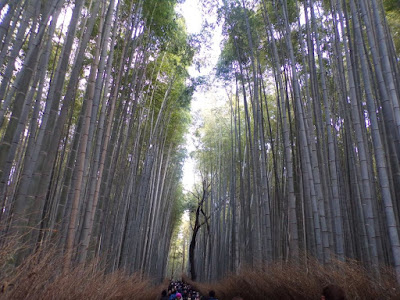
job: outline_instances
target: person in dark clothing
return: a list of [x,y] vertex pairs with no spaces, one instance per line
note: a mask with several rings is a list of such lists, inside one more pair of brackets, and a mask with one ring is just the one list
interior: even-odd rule
[[321,298],[321,300],[346,300],[346,296],[344,290],[338,286],[336,285],[331,284],[323,288]]
[[163,290],[161,294],[161,296],[160,300],[168,300],[169,298],[167,294],[167,291],[165,290]]
[[169,300],[173,300],[176,299],[176,290],[174,289],[173,288],[169,297]]
[[211,290],[209,292],[209,296],[208,300],[218,300],[215,295],[215,291]]

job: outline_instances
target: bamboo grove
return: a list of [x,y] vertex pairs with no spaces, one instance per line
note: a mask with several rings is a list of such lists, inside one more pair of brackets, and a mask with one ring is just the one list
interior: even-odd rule
[[395,15],[399,16],[400,7],[393,1],[365,0],[314,0],[294,1],[290,0],[232,1],[224,0],[218,9],[224,33],[223,49],[217,68],[217,73],[224,83],[228,100],[226,104],[205,114],[203,125],[198,129],[202,144],[196,152],[198,170],[202,177],[206,200],[198,201],[205,213],[201,218],[202,226],[197,237],[195,253],[197,279],[211,281],[218,279],[245,266],[257,267],[273,261],[305,262],[311,256],[324,264],[339,261],[354,260],[361,261],[370,272],[379,277],[379,266],[392,266],[400,281],[400,245],[399,241],[400,193],[399,161],[400,157],[400,70],[393,37],[399,33],[395,26],[389,27],[383,5]]
[[20,249],[12,259],[17,266],[28,255],[41,249],[57,247],[64,255],[63,270],[96,258],[108,273],[121,268],[129,273],[140,271],[159,280],[164,276],[170,241],[179,206],[181,167],[184,158],[183,135],[189,122],[189,105],[193,87],[188,80],[186,69],[190,64],[194,53],[193,42],[186,33],[183,20],[175,12],[176,1],[128,0],[74,0],[15,0],[0,2],[0,79],[0,136],[0,241],[2,245],[19,240],[16,246]]

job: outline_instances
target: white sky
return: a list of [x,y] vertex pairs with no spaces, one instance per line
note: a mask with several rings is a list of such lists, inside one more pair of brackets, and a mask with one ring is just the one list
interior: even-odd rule
[[177,10],[178,12],[184,16],[186,23],[187,30],[189,34],[199,33],[201,29],[201,25],[203,20],[203,18],[201,14],[201,10],[200,5],[198,0],[187,0],[182,4],[178,5]]
[[[177,11],[184,16],[186,23],[188,33],[193,34],[200,33],[204,18],[201,7],[200,0],[187,0],[182,4],[178,5]],[[222,38],[222,30],[220,26],[217,26],[213,32],[213,36],[211,42],[211,50],[207,53],[208,62],[208,66],[202,68],[199,73],[193,65],[189,69],[189,74],[193,77],[204,75],[206,76],[211,74],[218,60],[219,55],[221,51],[220,46]],[[196,91],[193,96],[191,106],[191,112],[192,116],[203,108],[215,106],[217,94],[220,94],[217,87],[207,92]],[[196,176],[194,167],[195,161],[189,157],[185,161],[183,169],[183,177],[182,182],[185,190],[188,191],[192,189],[192,187],[196,180]],[[193,133],[196,125],[192,124],[186,136],[186,148],[189,154],[196,149],[193,143]],[[216,21],[216,16],[207,15],[207,21],[215,23]]]

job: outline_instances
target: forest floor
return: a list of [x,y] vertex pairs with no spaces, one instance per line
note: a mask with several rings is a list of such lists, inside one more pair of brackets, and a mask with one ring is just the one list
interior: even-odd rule
[[[282,300],[289,299],[320,299],[321,291],[325,285],[334,284],[341,287],[345,292],[348,299],[400,299],[400,286],[396,280],[394,274],[390,269],[382,268],[378,279],[360,264],[353,261],[344,262],[336,261],[327,267],[309,258],[306,263],[275,263],[256,268],[244,268],[237,274],[232,274],[221,280],[210,283],[193,282],[189,278],[182,276],[183,281],[191,286],[202,295],[208,295],[210,290],[214,290],[218,300],[230,300],[236,297],[253,300],[276,299]],[[151,300],[160,299],[161,292],[169,286],[170,282],[166,280],[160,284],[154,284],[153,280],[145,278],[139,274],[127,275],[123,272],[108,273],[101,269],[98,261],[66,270],[62,270],[62,258],[56,256],[51,251],[38,253],[29,257],[18,268],[12,268],[9,253],[0,251],[0,300],[7,299],[94,299],[132,299]]]
[[273,264],[257,269],[252,268],[244,269],[237,274],[228,276],[224,279],[220,281],[212,283],[203,283],[193,282],[186,278],[186,281],[191,284],[194,288],[204,295],[210,290],[214,290],[219,300],[230,300],[237,296],[243,299],[260,300],[268,299],[277,300],[295,299],[304,300],[313,299],[317,300],[321,299],[321,294],[324,287],[331,284],[341,287],[344,291],[348,299],[358,299],[362,300],[377,299],[400,299],[400,285],[396,280],[393,272],[386,268],[382,268],[381,275],[379,279],[357,262],[352,261],[346,262],[336,261],[329,266],[325,266],[313,260],[308,260],[307,265],[301,264],[293,264],[279,263]]

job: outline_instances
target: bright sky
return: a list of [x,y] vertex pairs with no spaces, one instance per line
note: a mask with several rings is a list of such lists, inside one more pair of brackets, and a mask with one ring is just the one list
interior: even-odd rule
[[192,34],[200,32],[203,19],[202,15],[201,14],[201,10],[200,5],[198,0],[187,0],[182,4],[178,5],[177,10],[178,12],[184,16],[186,23],[188,33]]
[[[200,0],[187,0],[182,4],[178,5],[177,11],[184,16],[186,23],[188,33],[193,34],[200,33],[204,18],[201,7]],[[220,45],[222,38],[222,31],[220,26],[213,31],[213,36],[211,42],[211,49],[207,55],[209,65],[207,67],[203,67],[199,73],[194,66],[189,68],[189,72],[192,77],[203,75],[209,75],[212,73],[213,69],[216,64],[221,50]],[[218,100],[215,95],[220,94],[215,90],[204,93],[206,92],[197,91],[194,93],[191,105],[191,113],[193,118],[195,113],[205,107],[213,107]],[[191,190],[193,185],[196,181],[196,177],[194,169],[194,160],[189,157],[185,161],[183,169],[183,181],[184,189],[187,191]],[[186,148],[189,154],[196,149],[195,148],[193,141],[194,124],[192,124],[186,136]],[[207,22],[216,22],[216,16],[207,15]]]

